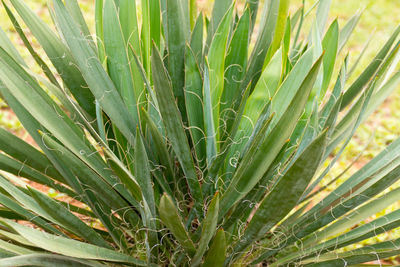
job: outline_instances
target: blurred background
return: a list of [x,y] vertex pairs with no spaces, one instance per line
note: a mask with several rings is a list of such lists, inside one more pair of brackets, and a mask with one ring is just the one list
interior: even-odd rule
[[[400,0],[331,0],[330,20],[338,19],[339,26],[343,26],[349,18],[358,12],[362,12],[361,19],[346,47],[342,57],[348,52],[350,53],[350,67],[363,52],[363,56],[351,79],[357,77],[373,58],[377,52],[400,22]],[[394,140],[400,136],[400,87],[360,128],[329,175],[327,182],[350,166],[348,173],[338,180],[339,184],[381,151]],[[3,8],[0,8],[0,26],[8,35],[34,71],[40,69],[31,58],[28,51],[24,49],[21,41],[12,26]],[[4,102],[0,98],[0,126],[5,127],[26,140],[30,141],[18,120]],[[46,5],[47,0],[27,0],[26,2],[38,15],[51,25],[51,20]],[[78,0],[84,12],[87,23],[93,30],[94,20],[93,12],[94,8],[94,0]],[[311,10],[310,14],[316,11],[311,9],[317,0],[291,0],[291,15],[303,4],[306,11]],[[198,0],[199,10],[209,14],[212,8],[212,0]],[[373,237],[383,241],[390,235],[400,236],[400,230]],[[400,208],[400,202],[376,215],[381,216],[394,210]],[[44,54],[30,34],[25,32],[39,53]],[[239,11],[243,8],[245,0],[237,0]],[[310,21],[305,20],[306,28],[311,25]],[[400,262],[393,258],[391,264]],[[364,49],[368,43],[366,50]]]

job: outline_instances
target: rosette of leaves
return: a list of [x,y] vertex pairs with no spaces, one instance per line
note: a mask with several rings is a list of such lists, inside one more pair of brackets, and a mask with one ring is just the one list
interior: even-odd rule
[[[45,24],[22,0],[3,0],[3,6],[25,47],[42,71],[38,74],[32,71],[4,32],[0,31],[0,93],[34,142],[28,143],[4,129],[0,129],[0,266],[217,266],[243,266],[263,263],[272,266],[348,266],[390,257],[399,254],[400,239],[387,240],[356,249],[347,247],[400,226],[400,210],[395,211],[375,219],[366,220],[398,200],[399,189],[387,191],[400,177],[400,140],[394,141],[380,154],[352,175],[343,174],[342,182],[332,188],[321,184],[335,185],[337,180],[327,175],[360,125],[390,94],[398,84],[400,75],[397,71],[399,27],[358,77],[352,75],[356,64],[349,67],[344,47],[361,14],[356,14],[340,30],[337,21],[327,22],[330,1],[319,0],[313,14],[301,7],[290,16],[288,0],[247,1],[241,10],[233,0],[216,0],[210,18],[197,11],[195,1],[173,0],[95,0],[95,20],[95,34],[90,31],[76,0],[51,0],[48,6],[54,25]],[[306,18],[312,21],[311,31],[303,27]],[[40,53],[31,42],[31,35],[40,46]],[[44,193],[49,190],[56,193],[54,198]]]

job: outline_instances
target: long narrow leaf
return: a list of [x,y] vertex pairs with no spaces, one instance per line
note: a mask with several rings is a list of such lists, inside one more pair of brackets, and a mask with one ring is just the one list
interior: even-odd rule
[[[178,108],[175,102],[172,90],[172,85],[170,82],[159,53],[153,44],[153,50],[152,61],[155,89],[160,109],[161,115],[167,131],[167,134],[172,144],[174,150],[185,174],[192,196],[196,201],[196,206],[201,204],[203,199],[200,184],[198,180],[193,160],[183,126],[181,117],[179,113]],[[199,206],[195,207],[199,212],[200,210]]]

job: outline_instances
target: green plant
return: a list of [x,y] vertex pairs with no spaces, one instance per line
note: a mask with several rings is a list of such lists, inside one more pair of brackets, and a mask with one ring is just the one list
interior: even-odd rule
[[[58,33],[44,23],[20,0],[10,0],[2,3],[22,41],[42,70],[43,76],[33,73],[4,34],[0,31],[0,93],[37,145],[30,145],[0,127],[0,237],[0,266],[104,266],[129,265],[224,266],[266,263],[272,266],[299,265],[324,266],[347,266],[399,255],[400,238],[348,251],[341,249],[400,226],[400,210],[369,221],[364,221],[398,200],[399,189],[386,192],[400,177],[400,139],[395,141],[384,151],[330,193],[321,185],[326,176],[359,126],[397,86],[400,76],[395,70],[399,57],[398,27],[370,64],[354,82],[346,86],[354,67],[348,67],[348,56],[342,62],[336,81],[330,87],[340,53],[359,19],[358,13],[340,31],[336,20],[324,32],[330,1],[319,0],[312,29],[304,39],[303,21],[308,13],[302,7],[292,15],[288,16],[289,0],[265,0],[255,43],[251,43],[259,1],[248,1],[243,12],[235,10],[235,0],[216,0],[210,20],[197,14],[195,1],[164,0],[158,1],[141,0],[141,6],[130,0],[96,0],[96,39],[91,35],[76,0],[52,0],[49,7]],[[20,17],[49,57],[44,60],[31,45],[19,23]],[[36,189],[36,185],[53,190],[54,199]]]

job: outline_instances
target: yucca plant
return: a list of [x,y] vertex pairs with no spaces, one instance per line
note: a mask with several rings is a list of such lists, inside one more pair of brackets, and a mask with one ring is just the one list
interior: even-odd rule
[[[45,23],[21,0],[3,0],[3,6],[25,46],[43,72],[38,74],[25,62],[4,32],[0,30],[0,93],[34,141],[29,144],[6,130],[0,128],[0,266],[239,266],[263,264],[270,266],[347,266],[378,260],[400,254],[400,239],[385,240],[361,247],[350,246],[400,226],[400,209],[372,220],[373,215],[399,200],[399,189],[387,191],[400,177],[400,138],[357,172],[331,179],[328,174],[359,126],[397,86],[400,76],[396,71],[399,55],[398,28],[359,77],[351,77],[357,63],[348,67],[348,56],[342,56],[345,44],[359,19],[356,13],[340,31],[336,20],[326,27],[330,0],[319,0],[310,31],[304,31],[304,21],[313,13],[301,6],[293,15],[289,15],[289,0],[248,1],[242,10],[233,0],[216,0],[210,18],[198,13],[195,0],[95,0],[95,35],[90,32],[76,0],[51,0],[48,5],[56,30]],[[28,29],[44,51],[39,52],[26,35]],[[56,192],[53,197],[44,193],[49,190]]]

